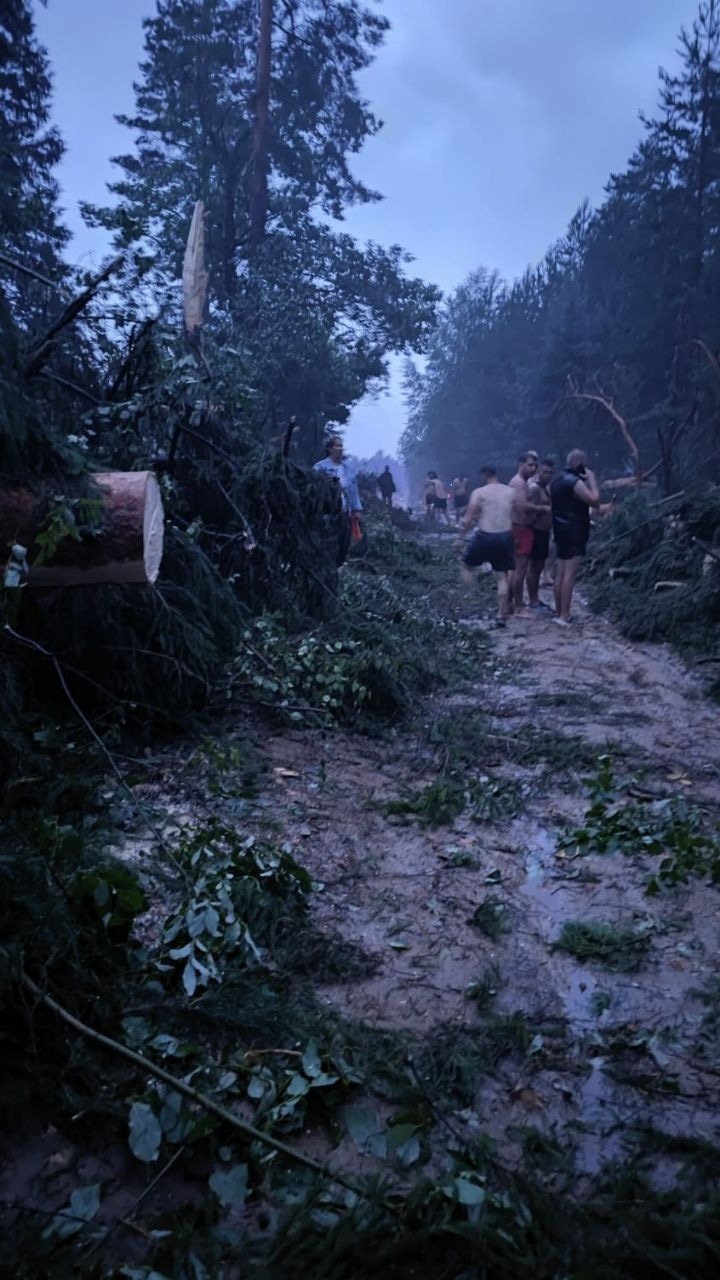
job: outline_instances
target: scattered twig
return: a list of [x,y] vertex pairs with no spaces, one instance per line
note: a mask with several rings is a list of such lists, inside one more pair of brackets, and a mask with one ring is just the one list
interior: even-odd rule
[[[172,1155],[162,1168],[147,1186],[137,1197],[120,1220],[124,1226],[137,1229],[132,1221],[133,1216],[170,1170],[185,1152],[185,1145],[181,1145]],[[118,1224],[118,1219],[108,1225],[106,1229],[89,1247],[80,1258],[79,1266],[83,1266],[98,1250],[107,1240]]]
[[695,536],[692,536],[691,541],[701,549],[706,554],[718,562],[720,562],[720,552],[710,547],[703,541]]
[[53,1012],[60,1020],[87,1039],[131,1063],[143,1071],[170,1086],[177,1092],[216,1117],[250,1141],[259,1143],[310,1169],[317,1174],[341,1185],[359,1196],[365,1197],[369,1194],[360,1183],[340,1172],[336,1171],[244,1121],[210,1097],[118,1041],[95,1030],[77,1018],[37,985],[23,969],[20,976],[21,983],[38,1001]]
[[184,881],[188,877],[164,838],[162,832],[137,800],[127,783],[115,759],[90,721],[80,707],[69,689],[61,663],[53,653],[37,642],[17,632],[6,623],[2,631],[16,642],[36,652],[51,662],[63,691],[71,707],[101,751],[123,790],[137,810],[156,841],[159,849],[171,862]]

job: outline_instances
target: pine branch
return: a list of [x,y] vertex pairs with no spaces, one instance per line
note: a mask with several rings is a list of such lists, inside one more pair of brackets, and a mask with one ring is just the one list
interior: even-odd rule
[[113,260],[94,278],[82,293],[72,300],[36,346],[26,361],[23,370],[24,376],[28,379],[38,374],[54,349],[56,336],[80,314],[94,297],[98,289],[124,263],[124,256],[120,255]]
[[24,274],[33,279],[52,289],[60,289],[60,285],[30,268],[16,261],[0,251],[0,264],[4,265],[12,269]]

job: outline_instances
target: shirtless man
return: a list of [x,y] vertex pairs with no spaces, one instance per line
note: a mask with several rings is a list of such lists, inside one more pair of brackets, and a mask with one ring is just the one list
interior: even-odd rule
[[530,503],[537,509],[532,518],[533,540],[527,573],[527,580],[530,610],[551,612],[550,607],[539,599],[539,589],[541,578],[549,553],[550,532],[552,525],[552,507],[549,486],[553,476],[554,466],[552,459],[546,457],[539,465],[536,477],[528,483],[528,494]]
[[512,528],[519,515],[516,490],[499,482],[495,468],[486,465],[481,471],[482,486],[472,492],[463,526],[463,534],[474,530],[467,539],[462,559],[463,577],[466,582],[474,582],[477,575],[471,571],[488,562],[495,573],[497,587],[498,609],[497,625],[505,627],[509,610],[509,576],[515,564]]
[[517,514],[512,528],[515,557],[515,568],[511,578],[511,608],[523,617],[523,592],[533,540],[532,518],[537,513],[530,500],[528,485],[530,480],[535,476],[538,466],[538,455],[533,451],[526,451],[519,456],[517,474],[509,481],[509,486],[515,491],[517,498]]
[[556,611],[555,624],[564,627],[570,626],[570,612],[575,580],[580,561],[584,554],[590,531],[590,509],[600,507],[600,496],[594,473],[587,467],[587,455],[582,450],[573,450],[568,456],[565,470],[553,480],[550,488],[557,559],[554,589]]
[[457,477],[453,479],[451,487],[456,524],[460,524],[461,519],[465,517],[469,501],[469,483],[467,477]]
[[426,507],[426,512],[431,521],[435,522],[437,511],[441,514],[445,524],[449,525],[449,518],[447,512],[447,493],[444,486],[435,471],[431,470],[427,474],[424,484],[424,499]]

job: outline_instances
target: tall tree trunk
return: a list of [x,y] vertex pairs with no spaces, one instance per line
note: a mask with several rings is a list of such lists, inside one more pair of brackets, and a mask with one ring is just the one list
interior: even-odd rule
[[256,102],[252,154],[250,170],[250,253],[253,257],[264,240],[268,211],[268,166],[269,105],[272,52],[272,29],[274,0],[260,0],[260,22],[256,86]]

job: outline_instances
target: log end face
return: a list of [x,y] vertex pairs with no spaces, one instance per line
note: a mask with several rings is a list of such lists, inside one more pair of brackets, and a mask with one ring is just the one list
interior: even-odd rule
[[143,523],[143,557],[145,569],[145,580],[152,586],[158,578],[163,555],[164,537],[164,515],[161,492],[156,477],[151,473],[147,473]]

